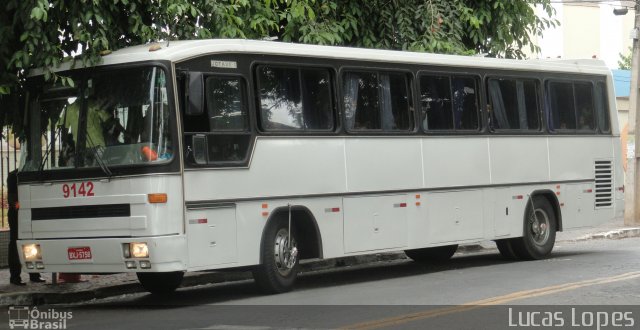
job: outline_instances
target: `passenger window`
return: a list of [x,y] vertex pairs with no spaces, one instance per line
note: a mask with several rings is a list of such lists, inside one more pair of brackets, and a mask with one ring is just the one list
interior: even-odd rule
[[439,130],[479,130],[478,94],[477,92],[477,79],[473,77],[459,76],[425,76],[420,77],[420,86],[422,110],[422,125],[423,129],[428,131]]
[[345,75],[343,87],[344,104],[347,130],[372,130],[381,128],[379,115],[380,103],[378,92],[377,75],[374,73],[360,73],[350,72]]
[[575,130],[576,128],[575,106],[574,101],[573,84],[569,82],[552,82],[548,84],[549,88],[550,117],[549,128],[552,130]]
[[[565,131],[574,131],[584,133],[595,133],[598,119],[596,112],[598,104],[596,100],[598,93],[594,93],[594,85],[590,82],[552,82],[548,83],[549,114],[550,112],[549,125],[550,130]],[[607,126],[609,125],[603,122],[603,125]]]
[[334,128],[330,72],[325,69],[308,69],[261,66],[257,68],[259,89],[261,128],[266,131],[329,130]]
[[420,80],[422,109],[423,115],[423,130],[447,130],[453,128],[453,118],[451,108],[451,98],[450,81],[449,77],[433,76],[422,76]]
[[539,123],[536,81],[531,80],[513,79],[499,79],[493,78],[488,80],[489,105],[488,110],[490,123],[490,127],[495,130],[539,130],[540,126]]
[[574,86],[576,100],[577,122],[577,130],[594,131],[596,127],[595,123],[596,117],[595,117],[593,92],[591,83],[575,83]]
[[246,130],[248,125],[246,108],[244,104],[240,79],[236,78],[224,78],[211,76],[207,78],[205,83],[207,108],[210,126],[210,131],[223,130]]
[[606,86],[604,82],[598,82],[596,85],[595,101],[596,111],[598,119],[598,124],[600,132],[605,133],[610,133],[610,128],[609,115],[608,102]]
[[387,132],[400,131],[409,131],[413,129],[413,116],[411,112],[411,105],[408,87],[408,79],[406,75],[397,73],[377,72],[347,72],[343,79],[343,103],[345,111],[346,124],[347,130],[379,130]]

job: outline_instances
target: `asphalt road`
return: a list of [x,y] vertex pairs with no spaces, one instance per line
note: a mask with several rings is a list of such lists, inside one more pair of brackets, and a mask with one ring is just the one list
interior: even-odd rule
[[350,328],[368,329],[385,328],[481,329],[534,328],[539,324],[586,329],[619,329],[640,327],[640,237],[620,240],[601,240],[562,244],[556,247],[551,258],[539,261],[508,262],[502,259],[496,251],[489,251],[457,255],[448,263],[436,266],[419,264],[409,261],[395,261],[305,274],[300,277],[295,291],[279,295],[263,296],[258,293],[252,281],[202,286],[180,290],[170,297],[158,297],[146,294],[135,294],[68,306],[39,306],[39,311],[71,311],[73,316],[64,323],[67,329],[197,329]]

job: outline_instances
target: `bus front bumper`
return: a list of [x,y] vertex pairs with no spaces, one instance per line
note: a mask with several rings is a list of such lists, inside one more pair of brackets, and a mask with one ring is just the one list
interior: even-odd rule
[[145,272],[160,272],[185,271],[187,267],[187,250],[186,239],[184,235],[173,235],[167,236],[120,238],[65,239],[17,240],[18,251],[23,270],[27,272],[56,272],[81,273]]

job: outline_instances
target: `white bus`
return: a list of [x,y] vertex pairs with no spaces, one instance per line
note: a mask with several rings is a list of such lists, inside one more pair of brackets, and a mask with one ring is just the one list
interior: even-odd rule
[[144,287],[152,292],[170,292],[179,285],[185,271],[237,268],[251,269],[260,288],[273,293],[292,289],[300,259],[331,258],[403,250],[415,261],[450,259],[458,245],[494,239],[501,253],[510,258],[537,259],[546,257],[553,248],[556,231],[591,226],[622,215],[624,190],[615,102],[610,71],[599,61],[535,60],[523,61],[241,40],[198,40],[129,47],[105,56],[98,67],[72,69],[67,63],[57,70],[60,75],[74,78],[74,88],[44,82],[41,70],[30,73],[24,123],[29,146],[19,174],[19,248],[24,267],[30,272],[108,273],[135,272]]

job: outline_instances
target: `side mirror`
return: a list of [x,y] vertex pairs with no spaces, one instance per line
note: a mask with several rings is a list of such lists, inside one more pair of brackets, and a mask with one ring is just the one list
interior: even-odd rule
[[207,164],[208,147],[207,142],[207,136],[202,134],[192,135],[192,140],[193,156],[194,162],[199,165],[203,165]]
[[201,115],[204,111],[204,87],[203,74],[200,72],[189,72],[187,76],[186,82],[187,86],[186,91],[186,107],[185,111],[186,115],[194,116]]

